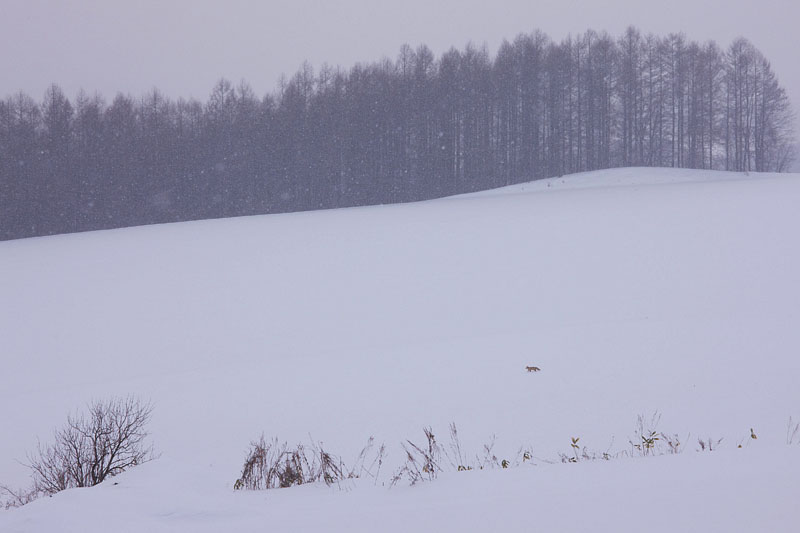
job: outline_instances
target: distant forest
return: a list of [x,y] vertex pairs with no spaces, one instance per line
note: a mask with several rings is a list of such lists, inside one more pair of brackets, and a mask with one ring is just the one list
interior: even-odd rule
[[753,171],[787,171],[791,165],[793,140],[791,105],[767,59],[746,39],[738,39],[724,51],[717,44],[689,42],[683,35],[653,36],[630,27],[620,39],[592,31],[556,43],[539,31],[503,43],[494,58],[483,48],[452,49],[437,59],[427,47],[402,47],[396,60],[388,59],[347,69],[323,67],[316,73],[306,64],[272,94],[259,98],[246,83],[217,82],[206,102],[168,99],[155,88],[139,99],[120,93],[109,103],[100,96],[81,93],[72,103],[57,85],[50,86],[40,103],[22,92],[0,101],[0,240],[153,223],[410,201],[466,192],[581,171],[622,166],[656,166]]

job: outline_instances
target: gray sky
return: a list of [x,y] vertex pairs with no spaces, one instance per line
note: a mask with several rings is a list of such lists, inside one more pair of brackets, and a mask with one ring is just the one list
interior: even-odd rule
[[746,36],[771,60],[796,109],[800,109],[800,23],[800,0],[606,0],[602,1],[570,0],[343,0],[339,1],[305,0],[225,0],[0,0],[0,98],[22,90],[40,100],[48,84],[56,81],[71,98],[82,88],[111,98],[119,91],[138,96],[155,86],[171,97],[193,97],[205,100],[217,79],[247,80],[259,96],[274,90],[281,72],[291,76],[305,59],[316,68],[325,63],[348,67],[357,62],[375,60],[385,56],[395,58],[401,44],[428,44],[437,55],[452,46],[463,47],[467,42],[486,43],[493,54],[504,39],[539,28],[556,40],[588,29],[605,30],[618,37],[630,23],[647,32],[662,34],[681,31],[695,41],[716,40],[724,49],[737,36]]

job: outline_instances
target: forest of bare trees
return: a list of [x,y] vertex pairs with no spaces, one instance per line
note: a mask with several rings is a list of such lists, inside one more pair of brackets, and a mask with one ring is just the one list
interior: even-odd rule
[[109,102],[100,96],[82,93],[71,102],[57,85],[50,86],[40,103],[22,92],[0,101],[0,239],[4,239],[163,222],[408,201],[488,188],[580,171],[620,166],[658,166],[749,171],[787,171],[792,160],[793,114],[786,94],[766,58],[744,38],[722,50],[714,43],[693,43],[680,34],[654,37],[630,28],[619,38],[592,31],[556,43],[538,31],[504,43],[493,58],[485,48],[452,49],[437,59],[427,47],[402,47],[396,60],[385,60],[344,70],[325,66],[315,73],[307,64],[273,94],[260,98],[244,83],[218,82],[206,102],[171,100],[155,89],[138,99],[120,93]]

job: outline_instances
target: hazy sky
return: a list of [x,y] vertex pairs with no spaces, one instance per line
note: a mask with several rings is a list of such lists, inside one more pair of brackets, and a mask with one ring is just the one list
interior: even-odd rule
[[385,56],[395,58],[401,44],[427,44],[438,55],[452,46],[463,47],[467,42],[486,43],[494,54],[502,40],[538,28],[557,40],[590,28],[620,35],[629,24],[659,34],[682,31],[692,40],[716,40],[724,49],[737,36],[746,36],[771,60],[796,109],[800,107],[800,0],[615,0],[591,1],[567,0],[392,0],[289,1],[267,0],[0,0],[0,98],[22,89],[39,100],[50,83],[57,82],[71,98],[82,88],[111,98],[119,90],[137,96],[156,86],[170,97],[193,97],[205,100],[217,79],[247,80],[260,96],[275,89],[280,73],[293,74],[305,59],[317,68],[324,63],[348,67],[357,62],[375,60]]

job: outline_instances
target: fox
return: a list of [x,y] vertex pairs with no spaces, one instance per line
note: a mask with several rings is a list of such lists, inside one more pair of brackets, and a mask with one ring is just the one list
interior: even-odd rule
[[539,367],[535,366],[527,366],[525,367],[528,372],[539,372],[541,369]]

